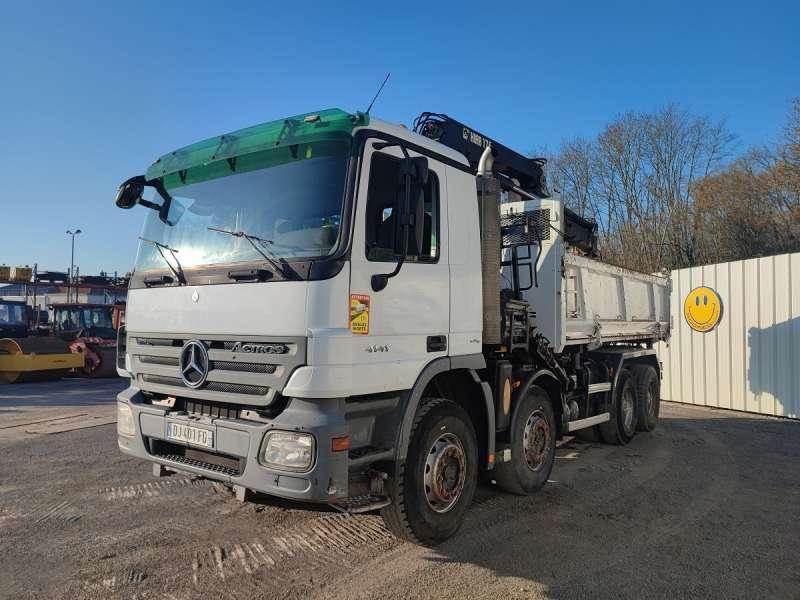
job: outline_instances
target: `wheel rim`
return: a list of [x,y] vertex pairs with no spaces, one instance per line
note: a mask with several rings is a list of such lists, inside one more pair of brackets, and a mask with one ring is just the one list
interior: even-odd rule
[[533,471],[537,471],[546,464],[550,439],[550,428],[544,414],[539,411],[534,411],[527,420],[523,434],[523,449],[526,465]]
[[466,457],[462,444],[458,437],[451,433],[446,433],[439,436],[428,451],[423,481],[427,503],[432,510],[438,513],[443,513],[452,509],[458,501],[463,491],[466,475]]
[[630,432],[633,428],[635,415],[635,394],[633,390],[629,389],[625,389],[621,397],[621,406],[623,426],[626,432]]

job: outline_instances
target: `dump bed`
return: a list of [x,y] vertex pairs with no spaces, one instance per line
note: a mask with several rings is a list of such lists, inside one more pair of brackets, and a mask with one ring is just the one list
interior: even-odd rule
[[642,340],[660,340],[668,333],[669,317],[669,280],[663,278],[631,271],[588,258],[568,253],[564,255],[564,274],[562,289],[564,309],[564,344],[589,343],[593,341]]
[[[665,339],[669,333],[669,307],[670,285],[669,279],[628,270],[573,253],[563,239],[565,227],[563,205],[557,198],[504,203],[500,209],[503,215],[533,212],[541,223],[541,254],[536,245],[518,247],[520,288],[523,299],[527,300],[535,312],[534,323],[539,331],[547,337],[556,352],[562,352],[565,346],[579,344],[595,346],[608,342],[653,342]],[[508,287],[512,279],[511,267],[506,265],[503,269],[503,284]],[[510,250],[505,249],[504,260],[509,261]]]

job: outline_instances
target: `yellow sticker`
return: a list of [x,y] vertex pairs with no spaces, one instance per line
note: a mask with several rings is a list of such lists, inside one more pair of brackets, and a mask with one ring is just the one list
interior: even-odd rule
[[700,332],[707,332],[712,330],[720,321],[722,314],[722,302],[720,297],[714,289],[705,286],[701,286],[693,289],[686,297],[684,303],[684,315],[688,325],[694,330]]
[[365,335],[369,333],[369,321],[370,299],[369,295],[357,294],[350,294],[350,304],[349,319],[351,332]]

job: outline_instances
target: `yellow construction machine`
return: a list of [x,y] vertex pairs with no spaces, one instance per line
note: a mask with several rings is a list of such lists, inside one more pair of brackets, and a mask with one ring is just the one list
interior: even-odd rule
[[71,374],[89,377],[101,377],[116,376],[115,355],[116,330],[112,316],[114,309],[112,305],[76,303],[53,305],[53,327],[50,336],[32,336],[28,335],[25,303],[0,299],[0,335],[10,336],[0,339],[0,382],[14,383],[55,379]]
[[47,336],[45,337],[8,338],[0,339],[0,382],[15,383],[59,378],[69,374],[72,369],[84,369],[84,355],[80,353],[73,353],[65,341],[55,337]]

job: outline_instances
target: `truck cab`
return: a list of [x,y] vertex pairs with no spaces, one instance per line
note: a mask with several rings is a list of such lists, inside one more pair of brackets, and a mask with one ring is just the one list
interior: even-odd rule
[[[148,209],[128,293],[125,328],[120,329],[118,368],[130,378],[130,387],[118,396],[118,441],[121,451],[153,462],[156,475],[177,469],[229,483],[241,498],[254,491],[292,499],[329,504],[352,513],[381,509],[391,531],[422,543],[436,543],[457,531],[481,473],[506,462],[506,480],[518,456],[530,458],[522,489],[530,491],[543,485],[552,467],[556,437],[567,431],[566,422],[591,415],[571,414],[566,392],[575,384],[545,341],[535,351],[528,326],[531,309],[517,297],[526,349],[507,343],[516,325],[498,284],[502,271],[501,236],[486,231],[486,219],[499,221],[499,201],[506,192],[488,172],[476,175],[475,159],[432,137],[358,113],[331,109],[276,121],[205,140],[160,157],[144,174],[123,182],[115,201],[120,208],[144,207]],[[464,128],[464,136],[483,154],[486,147],[478,134]],[[516,434],[518,407],[532,408]],[[488,265],[496,265],[493,283],[486,289]]]
[[56,336],[71,341],[77,337],[98,338],[104,340],[115,340],[117,336],[112,317],[113,305],[85,303],[56,303],[51,306],[53,313],[53,331]]
[[29,313],[29,309],[25,302],[21,301],[14,301],[0,298],[0,338],[20,338],[28,336]]

